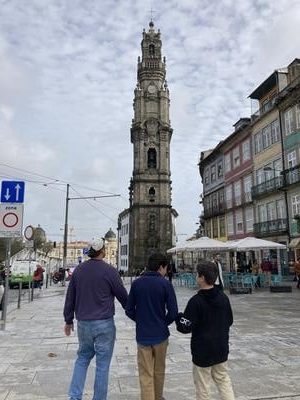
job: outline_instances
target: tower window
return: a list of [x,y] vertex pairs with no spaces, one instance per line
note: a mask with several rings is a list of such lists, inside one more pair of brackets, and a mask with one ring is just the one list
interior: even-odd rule
[[148,168],[155,168],[157,167],[156,154],[156,149],[152,148],[151,147],[148,151],[148,164],[147,162]]
[[154,56],[155,54],[155,46],[152,44],[150,44],[149,47],[149,54],[150,56]]
[[151,214],[149,217],[149,231],[151,232],[155,231],[155,227],[156,223],[155,219],[155,215]]
[[154,202],[155,200],[155,189],[154,187],[150,187],[149,192],[149,200],[150,202]]

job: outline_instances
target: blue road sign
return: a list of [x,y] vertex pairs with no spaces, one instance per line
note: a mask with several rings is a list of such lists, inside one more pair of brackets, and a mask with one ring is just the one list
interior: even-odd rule
[[23,203],[24,201],[25,182],[23,181],[2,181],[1,190],[1,202],[4,203]]
[[87,247],[85,248],[83,248],[83,254],[86,255],[88,254],[89,250],[89,248]]

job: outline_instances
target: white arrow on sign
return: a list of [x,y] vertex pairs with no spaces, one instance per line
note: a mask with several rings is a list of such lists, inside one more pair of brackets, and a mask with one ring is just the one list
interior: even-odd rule
[[17,203],[19,199],[19,192],[21,188],[21,187],[18,183],[15,187],[16,191],[16,199]]
[[11,197],[9,193],[9,188],[7,188],[5,196],[4,196],[6,200],[9,200],[10,196]]

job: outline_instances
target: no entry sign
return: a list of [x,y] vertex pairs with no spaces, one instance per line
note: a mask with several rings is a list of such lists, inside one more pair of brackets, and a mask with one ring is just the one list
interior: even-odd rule
[[22,236],[23,214],[23,204],[17,204],[13,203],[9,204],[8,203],[4,204],[0,204],[0,237],[18,237]]

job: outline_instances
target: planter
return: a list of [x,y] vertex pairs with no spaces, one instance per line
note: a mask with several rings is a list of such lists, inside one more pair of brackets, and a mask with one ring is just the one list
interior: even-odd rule
[[235,295],[242,294],[251,294],[252,292],[252,288],[238,287],[231,287],[229,290],[230,294],[237,294]]
[[287,293],[292,292],[292,286],[290,285],[287,285],[283,286],[270,286],[270,292],[275,293]]

